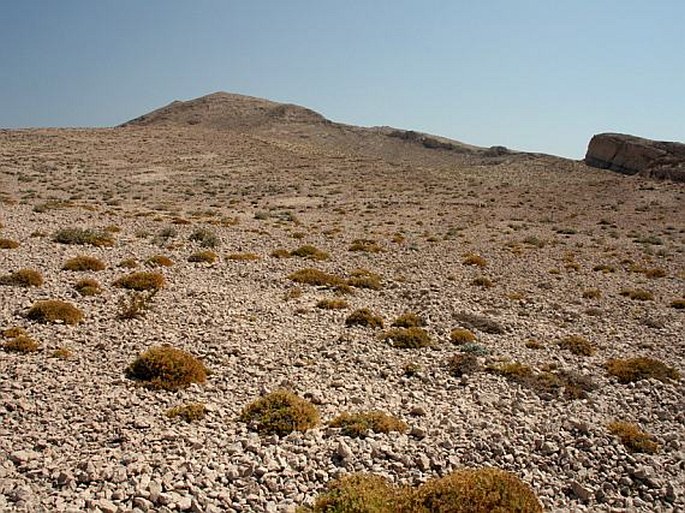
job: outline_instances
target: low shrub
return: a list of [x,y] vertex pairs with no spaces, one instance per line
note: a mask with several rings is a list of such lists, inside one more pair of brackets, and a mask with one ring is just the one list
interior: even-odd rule
[[188,423],[202,419],[205,417],[207,409],[203,403],[197,402],[189,403],[173,407],[166,411],[166,416],[172,419],[178,418]]
[[233,261],[254,261],[262,259],[258,254],[252,253],[232,253],[226,255],[226,259]]
[[677,299],[673,300],[670,304],[671,307],[675,309],[681,310],[685,309],[685,298],[681,299]]
[[20,245],[18,242],[11,239],[5,238],[0,238],[0,249],[15,249],[19,247]]
[[632,452],[646,453],[651,454],[658,452],[659,448],[658,444],[654,441],[654,437],[648,433],[640,429],[638,425],[633,423],[621,421],[614,421],[607,426],[610,433],[618,437],[622,444]]
[[434,344],[427,332],[424,329],[416,327],[412,327],[408,328],[393,328],[386,331],[382,337],[384,341],[392,342],[393,347],[400,348],[413,348],[432,347]]
[[63,346],[51,352],[51,356],[63,360],[67,360],[71,359],[74,355],[73,351],[69,347]]
[[319,421],[319,414],[315,406],[308,401],[286,390],[277,390],[258,399],[244,408],[240,416],[240,420],[248,424],[248,426],[261,434],[285,436],[293,431],[305,431],[316,426]]
[[86,278],[88,279],[83,279],[74,284],[74,289],[82,296],[92,296],[100,294],[102,290],[99,283],[95,279]]
[[419,315],[413,312],[405,312],[394,320],[392,324],[393,327],[401,327],[405,328],[414,327],[422,327],[426,325],[425,320]]
[[364,437],[369,430],[375,433],[387,433],[393,431],[404,433],[408,428],[407,424],[397,418],[380,411],[362,412],[352,413],[346,412],[341,414],[334,418],[329,424],[331,427],[340,428],[343,435],[354,437]]
[[367,308],[362,308],[354,311],[347,317],[345,322],[346,326],[360,326],[372,328],[383,328],[384,324],[383,318],[369,309]]
[[306,284],[331,288],[338,288],[346,285],[344,280],[338,276],[316,269],[310,268],[305,268],[290,274],[288,278],[297,283]]
[[13,337],[3,343],[2,347],[6,352],[29,353],[39,351],[39,343],[27,335],[22,334],[15,337]]
[[499,469],[485,468],[459,470],[440,478],[431,479],[414,491],[396,511],[403,513],[542,513],[542,506],[530,487],[513,474]]
[[209,229],[205,228],[199,228],[191,233],[189,237],[189,241],[197,242],[200,246],[210,248],[217,248],[220,244],[220,240],[216,233]]
[[582,292],[582,297],[585,299],[599,299],[601,296],[601,292],[600,290],[596,288],[591,288],[593,289],[587,289]]
[[165,280],[162,274],[151,272],[136,272],[119,278],[113,282],[113,286],[130,290],[141,291],[159,290],[165,286]]
[[312,507],[302,507],[297,509],[295,513],[397,513],[397,489],[390,484],[385,478],[371,474],[351,474],[329,482],[326,491],[317,497]]
[[97,247],[109,247],[114,245],[114,238],[108,232],[91,229],[71,228],[64,228],[55,233],[53,240],[56,242],[69,245],[91,245]]
[[70,325],[74,325],[82,321],[84,316],[83,312],[70,303],[59,300],[44,300],[36,302],[28,311],[27,316],[28,319],[42,323],[55,322],[62,322]]
[[453,344],[458,345],[462,345],[467,343],[476,341],[476,336],[470,330],[463,328],[456,328],[451,331],[450,336],[450,340]]
[[320,309],[331,310],[339,310],[348,308],[348,302],[342,299],[332,299],[326,298],[328,299],[323,299],[319,301],[315,306]]
[[642,289],[623,289],[618,293],[622,296],[627,297],[632,300],[646,301],[653,300],[654,296],[652,292]]
[[377,274],[364,269],[356,269],[351,273],[349,278],[346,280],[346,284],[351,287],[375,290],[380,290],[382,287],[381,277]]
[[62,267],[63,270],[74,271],[100,271],[105,269],[106,267],[105,263],[93,256],[81,255],[72,258],[66,261]]
[[150,389],[161,389],[173,391],[187,387],[192,383],[205,383],[207,375],[207,370],[203,364],[189,353],[167,345],[152,347],[137,357],[126,369],[126,374],[128,378],[141,382]]
[[358,252],[377,253],[381,251],[381,247],[379,245],[375,240],[369,239],[356,239],[352,241],[349,251]]
[[563,349],[570,351],[572,354],[582,356],[591,356],[596,352],[596,348],[590,341],[579,335],[570,335],[563,338],[559,341],[559,346]]
[[117,315],[118,319],[122,320],[139,319],[145,317],[147,313],[151,308],[152,301],[157,292],[155,289],[150,291],[134,291],[125,297],[121,298],[119,302],[119,311]]
[[487,266],[487,262],[485,258],[479,255],[470,253],[465,255],[462,264],[465,265],[470,265],[480,267],[482,268]]
[[324,260],[328,260],[330,257],[329,253],[321,250],[312,245],[304,245],[294,250],[290,251],[289,255],[291,256],[305,258],[312,260],[320,261]]
[[455,377],[459,377],[476,372],[481,368],[477,358],[474,354],[464,353],[462,354],[456,354],[449,358],[447,362],[448,372]]
[[478,276],[471,281],[471,285],[476,286],[478,286],[484,288],[490,288],[494,286],[494,283],[488,277],[482,276]]
[[611,359],[606,362],[605,366],[609,374],[616,377],[620,383],[628,383],[650,378],[659,380],[663,382],[680,379],[680,373],[675,369],[668,366],[659,360],[647,357],[637,357],[626,359]]
[[194,263],[206,263],[210,264],[214,263],[219,259],[218,254],[210,250],[204,250],[206,251],[201,251],[194,253],[188,257],[188,261]]
[[38,271],[31,269],[24,268],[11,273],[11,274],[0,277],[0,285],[4,285],[26,287],[40,287],[44,282],[42,274]]
[[131,269],[139,267],[138,266],[138,262],[133,258],[129,258],[123,260],[118,263],[118,267],[123,268]]
[[164,255],[154,255],[145,260],[145,264],[150,267],[169,267],[173,266],[174,262],[168,257]]

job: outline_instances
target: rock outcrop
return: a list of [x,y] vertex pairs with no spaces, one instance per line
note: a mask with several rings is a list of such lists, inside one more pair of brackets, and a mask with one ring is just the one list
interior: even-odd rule
[[593,136],[589,144],[585,159],[586,164],[595,167],[611,170],[630,175],[636,174],[681,182],[685,182],[685,144],[677,142],[665,142],[652,140],[624,134],[604,133]]

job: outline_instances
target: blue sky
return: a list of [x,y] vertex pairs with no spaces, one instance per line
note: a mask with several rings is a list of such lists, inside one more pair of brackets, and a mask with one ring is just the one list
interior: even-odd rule
[[685,140],[685,0],[423,0],[248,0],[0,0],[0,127],[57,126],[113,126],[177,99],[188,99],[221,90],[307,106],[336,121],[367,126],[386,125],[424,131],[483,146],[497,145],[581,158],[593,133],[619,131],[664,140]]

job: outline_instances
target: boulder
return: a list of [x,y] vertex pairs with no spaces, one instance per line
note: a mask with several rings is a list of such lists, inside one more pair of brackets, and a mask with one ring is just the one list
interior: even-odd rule
[[630,175],[638,174],[651,177],[676,181],[685,182],[685,143],[655,141],[626,134],[604,133],[593,136],[589,144],[585,159],[585,163],[590,166],[611,170]]

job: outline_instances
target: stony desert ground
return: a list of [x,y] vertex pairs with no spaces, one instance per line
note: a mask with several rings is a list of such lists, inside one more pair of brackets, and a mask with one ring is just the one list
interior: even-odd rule
[[[579,162],[548,156],[472,147],[381,130],[334,125],[305,110],[252,102],[225,94],[200,105],[171,104],[160,119],[109,129],[0,130],[0,330],[20,327],[40,345],[36,352],[12,352],[8,333],[0,359],[0,511],[205,512],[292,511],[313,501],[331,479],[353,472],[373,472],[399,485],[416,485],[460,468],[492,466],[513,472],[532,488],[547,512],[676,512],[685,510],[685,406],[683,380],[650,378],[624,383],[608,371],[608,361],[647,356],[685,373],[685,185],[592,169]],[[175,391],[150,389],[127,377],[126,367],[145,350],[166,343],[199,358],[210,372],[206,382]],[[317,406],[321,421],[316,428],[283,436],[261,434],[239,418],[244,408],[263,394],[287,388]],[[132,293],[112,283],[133,271],[161,272],[167,282],[136,319],[120,318]],[[341,413],[375,410],[390,414],[408,425],[405,430],[350,436],[327,424]],[[410,311],[423,319],[431,346],[402,349],[388,333],[394,320]],[[38,300],[67,300],[84,313],[76,325],[32,321],[26,313]],[[341,278],[371,276],[372,287],[326,287],[294,282],[292,273],[311,267]],[[55,235],[65,228],[92,229],[111,236],[112,246],[60,244]],[[631,422],[644,431],[650,451],[641,452],[623,443],[611,426]],[[206,417],[190,422],[167,416],[169,408],[190,403],[205,404]],[[63,271],[66,260],[87,254],[105,263],[103,271]],[[383,318],[383,328],[347,324],[348,316],[363,307]],[[16,286],[9,277],[22,268],[41,273],[41,286]],[[73,286],[85,277],[98,281],[100,293],[84,297]],[[206,249],[219,255],[214,263],[191,262],[188,257]],[[469,329],[476,339],[462,343],[454,329]],[[337,309],[324,308],[328,299],[340,299]],[[296,250],[311,245],[323,253]]]

